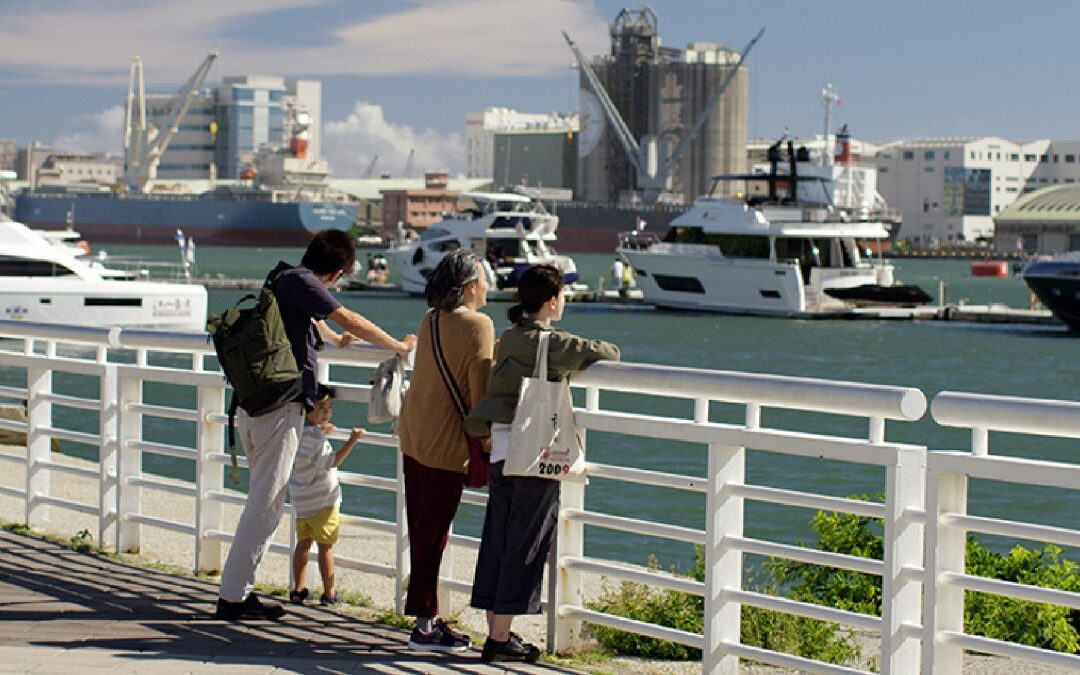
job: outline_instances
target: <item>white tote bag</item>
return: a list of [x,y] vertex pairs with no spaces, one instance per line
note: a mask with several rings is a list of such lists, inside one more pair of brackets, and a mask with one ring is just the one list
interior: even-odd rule
[[368,422],[373,423],[380,423],[395,420],[400,415],[402,404],[408,389],[409,384],[404,375],[405,358],[399,355],[395,355],[379,364],[371,376],[370,382],[372,386],[367,410]]
[[503,469],[505,475],[538,477],[555,480],[581,480],[584,472],[584,457],[581,437],[575,423],[571,394],[568,382],[564,379],[553,383],[547,380],[547,364],[550,332],[542,331],[540,337],[533,375],[522,379],[515,416],[511,426],[509,450]]

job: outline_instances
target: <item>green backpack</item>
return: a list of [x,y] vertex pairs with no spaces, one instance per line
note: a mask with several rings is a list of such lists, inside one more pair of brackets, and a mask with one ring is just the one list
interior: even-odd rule
[[[229,477],[234,483],[238,482],[238,473],[235,442],[235,413],[238,405],[252,416],[264,415],[297,399],[302,390],[301,375],[271,286],[262,289],[258,297],[248,294],[224,313],[209,317],[207,331],[212,339],[218,359],[227,380],[234,388],[229,410],[229,444],[233,462]],[[256,300],[255,306],[241,309],[241,305],[250,300]]]

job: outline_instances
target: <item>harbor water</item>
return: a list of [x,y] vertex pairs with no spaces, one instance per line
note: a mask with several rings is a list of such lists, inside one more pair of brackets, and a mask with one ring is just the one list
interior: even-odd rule
[[[570,304],[560,326],[572,332],[616,342],[627,361],[918,387],[929,399],[944,390],[1054,399],[1080,399],[1080,366],[1075,356],[1080,339],[1059,327],[871,320],[790,320],[651,310],[634,305]],[[823,460],[783,457],[751,451],[747,458],[748,482],[841,496],[876,493],[883,488],[883,470]],[[937,299],[940,280],[947,282],[947,301],[1027,307],[1028,292],[1020,278],[971,278],[968,260],[898,260],[897,279],[920,286]],[[704,495],[623,483],[616,486],[596,478],[589,487],[587,508],[693,527],[704,527]],[[1016,518],[1053,525],[1075,526],[1080,496],[1057,490],[972,483],[972,514]],[[704,476],[705,448],[590,431],[587,450],[592,461]],[[641,563],[650,552],[664,565],[688,566],[693,552],[689,545],[613,532],[588,530],[586,553]],[[198,248],[198,274],[260,279],[279,258],[296,264],[301,249]],[[812,540],[809,510],[749,503],[746,510],[746,535],[787,543]],[[341,302],[397,335],[416,331],[425,306],[422,299],[340,293]],[[992,433],[991,453],[1079,463],[1077,442]],[[889,422],[887,439],[929,446],[931,450],[967,450],[971,441],[967,432],[934,425],[928,415],[918,423]],[[864,420],[765,409],[762,426],[804,429],[865,437]],[[692,416],[692,402],[605,393],[604,403],[635,412]],[[386,519],[393,513],[393,494],[345,486],[343,511]],[[396,459],[388,449],[367,447],[351,453],[343,469],[392,475]],[[195,435],[194,424],[148,419],[146,433],[150,440],[177,442],[178,435]],[[608,276],[612,255],[575,256],[583,281],[594,287],[600,276]],[[173,459],[145,456],[147,470],[190,479],[193,471]],[[174,247],[116,247],[111,253],[163,260],[176,259]],[[361,407],[345,402],[335,407],[334,422],[340,427],[366,424]],[[92,428],[96,422],[77,410],[55,409],[61,426]],[[185,391],[162,387],[154,390],[155,404],[192,405]],[[478,535],[483,514],[476,507],[462,506],[459,530]],[[209,311],[217,313],[238,300],[246,291],[210,291]],[[713,421],[741,421],[742,406],[713,404]],[[93,383],[57,377],[56,389],[91,395]],[[499,332],[506,324],[504,302],[486,306]],[[363,372],[335,368],[330,375],[337,381],[361,380]],[[97,450],[64,442],[64,452],[94,458]],[[986,536],[980,540],[1001,551],[1012,543]]]

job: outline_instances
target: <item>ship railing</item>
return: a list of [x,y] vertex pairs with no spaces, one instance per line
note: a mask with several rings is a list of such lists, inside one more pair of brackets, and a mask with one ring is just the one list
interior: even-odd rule
[[[581,643],[584,622],[701,647],[705,672],[737,672],[739,658],[815,672],[865,672],[743,644],[739,620],[743,605],[833,622],[881,635],[880,669],[884,673],[954,672],[955,652],[966,648],[1076,666],[1076,658],[964,635],[961,623],[964,588],[1077,607],[1075,595],[964,576],[963,543],[967,530],[1080,545],[1077,531],[966,515],[967,480],[989,478],[1076,490],[1080,484],[1080,466],[981,454],[989,429],[1077,437],[1079,404],[943,394],[934,403],[938,423],[973,428],[973,453],[927,453],[925,447],[887,440],[886,423],[918,421],[927,409],[924,394],[913,388],[602,361],[574,378],[578,422],[587,437],[587,482],[563,482],[556,542],[550,562],[546,611],[549,650],[573,649]],[[0,428],[28,432],[27,453],[5,450],[0,463],[25,465],[25,485],[0,492],[23,500],[27,525],[46,530],[52,510],[74,510],[97,518],[97,541],[123,552],[140,549],[145,528],[160,528],[192,539],[194,569],[220,570],[225,546],[233,538],[224,513],[244,503],[244,492],[225,483],[226,387],[205,334],[93,328],[5,321],[0,322],[1,397],[27,401],[27,422],[1,421]],[[340,556],[339,566],[391,580],[396,610],[402,611],[409,571],[402,459],[389,428],[375,428],[365,435],[365,472],[341,472],[346,491],[373,490],[393,499],[390,518],[343,515],[344,528],[393,539],[393,560]],[[743,580],[747,561],[771,557],[879,576],[883,582],[881,615],[862,614],[771,595]],[[598,611],[588,594],[602,584],[598,577],[703,596],[705,613],[701,634],[632,620]],[[884,538],[883,559],[829,553],[766,535],[790,522],[793,508],[846,513],[881,521]],[[650,541],[682,542],[702,547],[706,572],[702,581],[588,553],[599,529],[618,532],[644,552]],[[370,395],[366,374],[388,354],[369,346],[322,352],[319,379],[337,386],[341,420],[360,415]],[[698,508],[666,515],[653,508],[662,492],[699,494]],[[91,504],[63,498],[54,475],[97,483]],[[453,570],[450,550],[440,571],[443,590],[468,594],[472,570]],[[92,462],[73,465],[49,454],[52,438],[77,446]],[[167,479],[154,472],[161,456],[180,463],[192,480]],[[802,478],[809,470],[833,478],[828,493],[807,492]],[[449,547],[477,550],[479,541],[458,531],[451,534]],[[786,471],[765,477],[754,467],[766,454]],[[289,544],[274,543],[270,553],[289,556],[294,542],[292,512],[288,512]],[[462,500],[466,509],[485,506],[486,493],[467,489]],[[866,492],[874,481],[886,497],[869,501],[841,496]],[[167,511],[147,497],[154,491],[170,494]],[[691,470],[706,460],[704,476]],[[662,441],[663,452],[646,452]],[[928,465],[931,504],[927,506]]]
[[[1001,516],[976,515],[969,512],[971,488],[986,491],[1003,484],[1023,485],[1046,498],[1046,503],[1068,505],[1074,517],[1080,503],[1080,466],[1075,459],[1075,446],[1066,449],[1059,445],[1051,458],[1032,457],[1032,445],[1015,434],[1066,439],[1080,439],[1080,406],[1079,402],[984,395],[945,391],[933,398],[932,418],[941,425],[970,431],[970,449],[932,452],[928,454],[925,598],[923,658],[927,672],[941,673],[962,672],[964,650],[1019,659],[1080,672],[1080,655],[1062,653],[973,634],[964,631],[965,597],[977,593],[1080,610],[1080,593],[968,574],[965,565],[966,542],[970,533],[1053,544],[1075,550],[1080,547],[1080,529],[1050,526]],[[994,431],[997,451],[990,453],[990,433]]]

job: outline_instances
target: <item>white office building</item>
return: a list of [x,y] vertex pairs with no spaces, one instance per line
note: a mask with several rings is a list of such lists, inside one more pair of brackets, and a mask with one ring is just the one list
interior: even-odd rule
[[[283,148],[288,144],[287,111],[291,108],[306,111],[310,122],[307,132],[307,158],[319,159],[321,150],[321,83],[317,81],[289,80],[275,76],[248,75],[225,77],[221,85],[198,93],[163,156],[157,170],[158,180],[201,178],[209,178],[212,164],[216,178],[238,178],[247,169],[254,166],[255,155],[259,150]],[[175,94],[147,94],[147,115],[150,122],[163,131],[172,121]]]
[[1039,140],[1018,142],[995,137],[973,137],[969,138],[941,138],[894,142],[881,146],[873,159],[878,169],[878,190],[890,206],[902,211],[904,220],[897,239],[924,246],[992,239],[994,232],[994,217],[1024,193],[1054,184],[1080,182],[1080,142]]
[[579,117],[576,113],[562,114],[553,112],[540,114],[522,113],[512,109],[493,107],[481,113],[467,113],[466,118],[466,178],[489,178],[494,176],[495,137],[496,133],[526,132],[570,132],[577,133],[579,129]]

